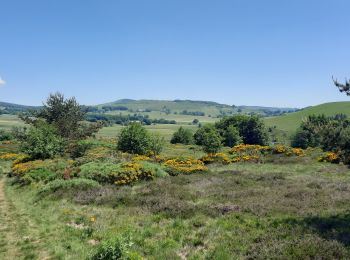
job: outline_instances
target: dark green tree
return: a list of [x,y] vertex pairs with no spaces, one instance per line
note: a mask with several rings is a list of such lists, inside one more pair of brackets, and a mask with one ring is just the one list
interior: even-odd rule
[[123,152],[127,152],[133,154],[138,154],[143,155],[148,153],[150,148],[150,137],[146,129],[139,123],[131,123],[131,124],[122,129],[119,135],[117,145],[118,150],[119,150]]
[[220,149],[222,146],[222,139],[219,133],[215,128],[212,128],[203,134],[203,137],[202,144],[203,150],[207,153],[217,153]]
[[192,130],[186,129],[181,126],[173,135],[170,142],[173,144],[179,143],[184,144],[192,144],[193,142],[193,135],[191,131]]

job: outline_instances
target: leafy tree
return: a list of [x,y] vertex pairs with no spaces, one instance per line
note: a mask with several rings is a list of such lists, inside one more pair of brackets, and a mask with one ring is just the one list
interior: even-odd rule
[[239,130],[235,127],[232,125],[230,125],[226,130],[223,135],[224,139],[225,146],[233,147],[234,146],[243,142],[243,140],[239,133]]
[[219,133],[215,128],[212,128],[203,134],[202,146],[204,151],[208,153],[217,153],[220,149],[222,146],[222,139]]
[[192,132],[188,129],[186,129],[182,127],[180,127],[173,135],[170,142],[173,144],[180,143],[185,144],[189,144],[193,143],[193,136]]
[[134,154],[138,154],[142,155],[147,153],[149,151],[150,143],[150,138],[148,133],[146,129],[139,123],[132,123],[126,127],[122,129],[119,135],[117,146],[118,150]]
[[194,140],[195,144],[200,145],[202,146],[205,133],[214,129],[215,131],[215,126],[212,124],[206,124],[203,126],[199,127],[197,131],[195,132],[194,136]]
[[62,138],[57,134],[57,129],[50,125],[45,122],[41,122],[37,121],[35,127],[30,128],[27,132],[21,134],[20,137],[20,150],[25,153],[29,155],[33,159],[45,159],[54,158],[55,156],[63,154],[64,148],[64,142]]
[[87,124],[82,122],[85,118],[86,113],[78,103],[74,97],[66,99],[63,94],[59,93],[50,94],[43,106],[43,108],[38,111],[33,112],[29,114],[23,115],[21,117],[25,122],[33,125],[38,120],[43,120],[57,129],[57,134],[66,139],[73,140],[77,140],[85,138],[93,135],[101,128],[101,124]]
[[226,133],[230,126],[236,127],[238,129],[239,133],[243,140],[243,143],[248,144],[253,144],[266,145],[268,142],[268,136],[265,127],[264,123],[260,117],[255,115],[248,116],[246,115],[233,115],[235,116],[225,117],[215,124],[216,127],[219,131],[222,137],[225,137]]

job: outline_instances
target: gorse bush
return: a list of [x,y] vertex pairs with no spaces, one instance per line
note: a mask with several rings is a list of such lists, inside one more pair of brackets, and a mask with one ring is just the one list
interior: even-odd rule
[[182,144],[192,144],[193,142],[193,134],[191,131],[191,130],[180,127],[173,135],[170,142],[173,144],[181,143]]

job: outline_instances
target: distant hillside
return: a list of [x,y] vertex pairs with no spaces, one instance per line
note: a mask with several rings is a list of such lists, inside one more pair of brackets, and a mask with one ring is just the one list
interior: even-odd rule
[[113,110],[127,110],[130,112],[165,112],[169,114],[185,114],[200,115],[201,113],[207,116],[215,117],[240,113],[248,114],[249,113],[257,113],[266,116],[279,114],[296,111],[296,108],[279,108],[271,107],[249,106],[232,106],[215,102],[209,101],[176,100],[171,101],[163,100],[142,100],[122,99],[117,101],[109,103],[98,105],[99,110],[103,108]]
[[265,121],[268,126],[275,126],[279,129],[284,131],[290,134],[296,131],[301,122],[303,118],[305,118],[310,115],[315,114],[323,114],[327,116],[330,116],[342,113],[350,117],[350,101],[348,102],[337,102],[327,103],[315,106],[305,108],[297,112],[286,114],[281,116],[273,117],[266,118]]
[[26,110],[36,109],[40,107],[31,106],[28,106],[16,104],[4,102],[0,102],[0,114],[15,114],[21,112],[28,111]]

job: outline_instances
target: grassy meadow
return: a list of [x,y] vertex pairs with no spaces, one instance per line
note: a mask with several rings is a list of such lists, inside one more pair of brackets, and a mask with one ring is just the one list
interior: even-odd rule
[[[297,149],[284,145],[259,146],[239,145],[232,148],[226,147],[216,154],[208,155],[197,145],[169,144],[172,134],[181,126],[195,132],[198,126],[190,124],[194,118],[199,118],[200,122],[213,122],[214,117],[201,121],[199,116],[169,115],[178,116],[176,125],[164,124],[145,126],[147,130],[161,135],[167,141],[160,156],[141,156],[122,153],[116,150],[116,139],[123,126],[117,125],[102,128],[95,139],[87,139],[88,149],[76,158],[61,157],[54,159],[27,161],[25,156],[18,151],[18,142],[4,141],[0,145],[0,259],[112,259],[100,257],[104,253],[113,250],[125,259],[323,259],[350,259],[350,169],[318,149]],[[315,112],[313,107],[301,111],[278,117],[264,119],[268,126],[276,126],[272,133],[285,141],[294,132],[302,117]],[[13,126],[24,126],[16,116],[0,115],[0,129],[8,130]],[[346,103],[325,105],[328,116],[348,107]],[[334,108],[331,112],[329,106]]]
[[[124,237],[131,241],[129,251],[130,259],[325,259],[346,259],[350,257],[349,237],[350,177],[348,167],[318,162],[311,156],[306,157],[286,158],[282,157],[268,158],[264,164],[258,164],[249,162],[226,165],[209,165],[209,172],[158,178],[152,181],[144,181],[132,186],[118,187],[114,185],[107,185],[87,190],[81,189],[74,189],[63,192],[58,190],[45,197],[41,196],[35,186],[22,187],[11,183],[11,179],[7,179],[3,190],[7,200],[6,205],[0,208],[1,219],[8,220],[12,224],[2,228],[0,240],[0,255],[8,259],[86,259],[92,254],[101,241],[114,237]],[[9,170],[9,163],[1,162],[3,171]]]

